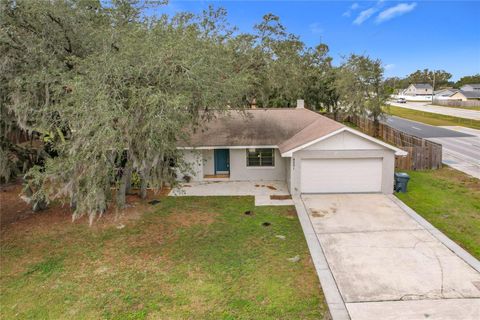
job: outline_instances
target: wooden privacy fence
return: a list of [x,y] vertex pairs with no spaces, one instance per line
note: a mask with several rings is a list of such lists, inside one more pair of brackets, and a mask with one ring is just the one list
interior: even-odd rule
[[[408,152],[408,155],[404,157],[400,156],[396,156],[395,164],[397,169],[410,170],[415,170],[436,169],[441,168],[442,162],[442,145],[433,142],[422,138],[417,137],[395,129],[380,122],[378,130],[378,138],[388,143]],[[359,130],[371,136],[375,136],[375,126],[373,120],[365,117],[355,116],[340,115],[337,120],[349,121],[357,126]]]
[[480,100],[469,100],[465,101],[455,100],[446,100],[434,99],[432,103],[434,105],[444,106],[451,107],[467,107],[465,108],[472,107],[480,107]]

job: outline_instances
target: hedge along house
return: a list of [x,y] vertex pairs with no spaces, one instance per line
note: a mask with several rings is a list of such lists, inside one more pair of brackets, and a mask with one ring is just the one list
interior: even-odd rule
[[341,124],[317,113],[304,108],[302,100],[298,100],[296,108],[230,110],[207,122],[204,128],[191,134],[188,144],[184,143],[178,146],[183,150],[184,158],[191,166],[192,172],[179,174],[179,179],[187,175],[193,181],[205,181],[216,179],[235,181],[270,181],[274,180],[285,181],[291,194],[312,193],[354,193],[373,192],[389,194],[393,192],[393,184],[395,161],[395,155],[406,155],[406,152]]

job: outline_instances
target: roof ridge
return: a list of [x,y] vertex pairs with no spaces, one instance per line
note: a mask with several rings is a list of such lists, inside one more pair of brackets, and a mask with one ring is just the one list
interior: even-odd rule
[[[317,121],[325,121],[326,119],[333,124],[334,124],[338,127],[337,128],[330,132],[333,132],[342,128],[346,127],[346,126],[340,123],[322,115],[315,113],[321,118],[318,118],[313,121],[308,125],[301,130],[299,131],[288,139],[283,142],[278,146],[280,150],[281,150],[298,136],[307,131],[312,127],[316,126]],[[303,143],[307,143],[316,139],[318,138],[312,138],[312,139],[308,141],[304,141]],[[294,146],[285,151],[289,151],[297,146]],[[283,153],[284,151],[280,151]]]

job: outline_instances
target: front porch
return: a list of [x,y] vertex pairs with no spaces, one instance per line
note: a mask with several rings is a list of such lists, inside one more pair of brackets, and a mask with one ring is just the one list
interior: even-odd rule
[[178,180],[192,182],[233,181],[287,181],[287,176],[288,166],[286,158],[282,158],[280,152],[275,148],[227,148],[215,149],[191,149],[183,151],[184,159],[190,166],[190,170],[186,172],[178,172]]
[[178,187],[173,189],[168,196],[255,196],[255,206],[282,205],[294,205],[287,188],[286,182],[282,181],[220,181],[198,181],[187,183],[183,183]]

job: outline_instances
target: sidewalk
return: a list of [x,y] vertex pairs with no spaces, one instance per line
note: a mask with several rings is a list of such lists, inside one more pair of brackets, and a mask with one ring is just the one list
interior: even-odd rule
[[480,120],[480,111],[475,110],[447,107],[432,105],[426,105],[422,103],[401,103],[389,102],[389,104],[396,107],[400,107],[414,110],[427,112],[445,115],[474,120]]

